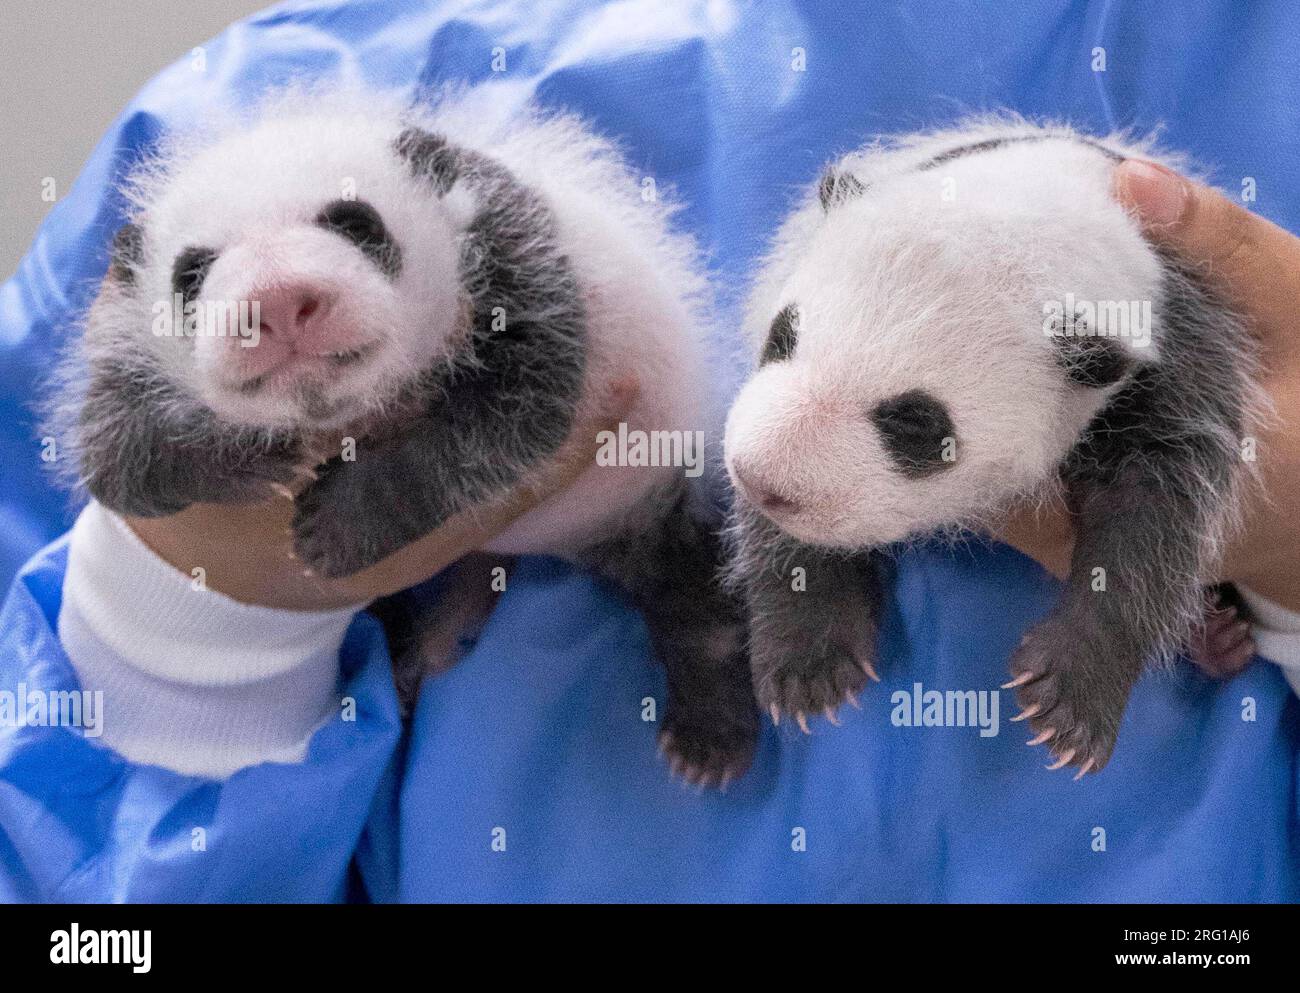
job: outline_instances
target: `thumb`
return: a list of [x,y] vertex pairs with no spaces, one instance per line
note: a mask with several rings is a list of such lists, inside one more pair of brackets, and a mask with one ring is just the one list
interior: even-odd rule
[[1300,339],[1291,328],[1300,298],[1300,239],[1209,188],[1189,180],[1156,163],[1131,158],[1115,168],[1114,193],[1119,202],[1135,214],[1148,238],[1166,247],[1206,276],[1236,309],[1251,318],[1253,329],[1269,351],[1300,351]]

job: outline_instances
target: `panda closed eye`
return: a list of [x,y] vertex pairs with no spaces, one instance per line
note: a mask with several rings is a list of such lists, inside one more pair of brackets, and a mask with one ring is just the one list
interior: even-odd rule
[[317,216],[316,223],[327,230],[337,233],[350,241],[365,254],[390,278],[395,278],[401,270],[401,252],[377,210],[366,201],[340,199],[327,204]]
[[219,253],[212,248],[191,246],[184,249],[177,256],[173,264],[172,275],[172,288],[174,293],[180,295],[185,303],[195,300],[200,292],[207,275]]
[[955,429],[945,404],[922,389],[912,389],[880,402],[870,411],[870,417],[877,429],[884,445],[901,473],[910,477],[921,478],[950,467],[955,464],[945,456],[945,447],[955,436]]
[[773,321],[760,358],[760,366],[773,361],[785,361],[792,356],[797,342],[799,314],[797,306],[793,302],[782,308]]

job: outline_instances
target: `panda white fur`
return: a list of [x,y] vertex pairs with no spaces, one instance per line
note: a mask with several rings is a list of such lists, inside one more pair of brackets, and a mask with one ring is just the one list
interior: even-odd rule
[[[192,502],[250,500],[306,471],[315,478],[296,498],[295,551],[316,572],[335,577],[366,567],[459,512],[492,503],[545,468],[569,442],[575,423],[602,406],[615,379],[635,375],[640,398],[626,419],[629,431],[699,431],[707,415],[702,333],[709,311],[694,244],[670,227],[671,203],[648,197],[614,148],[575,119],[521,107],[506,87],[487,84],[417,108],[401,96],[360,89],[288,90],[249,111],[170,138],[128,181],[132,217],[116,238],[110,268],[60,390],[62,434],[78,456],[79,482],[112,510],[139,515],[169,514]],[[694,511],[680,466],[593,465],[574,485],[517,521],[493,546],[498,552],[553,552],[585,563],[627,587],[647,617],[655,649],[668,669],[669,699],[660,738],[675,767],[693,781],[723,782],[746,767],[758,732],[737,607],[714,580],[721,553],[715,530]],[[195,306],[257,301],[261,313],[255,336],[153,334],[160,301]],[[306,438],[332,432],[356,436],[356,459],[318,458]]]
[[[1077,514],[1078,540],[1066,589],[1056,612],[1029,633],[1011,660],[1014,687],[1040,742],[1081,772],[1100,769],[1110,757],[1128,693],[1146,660],[1175,651],[1199,618],[1216,553],[1236,514],[1242,480],[1249,475],[1239,447],[1259,409],[1254,352],[1240,324],[1191,271],[1154,249],[1110,193],[1113,168],[1123,157],[1153,158],[1151,147],[1013,119],[983,119],[952,130],[872,145],[833,164],[782,226],[756,280],[746,319],[758,365],[729,412],[725,460],[737,493],[735,577],[749,596],[754,677],[759,701],[775,718],[832,712],[873,677],[880,550],[894,542],[991,525],[1007,510],[1062,488]],[[792,593],[789,569],[806,569],[808,590]]]

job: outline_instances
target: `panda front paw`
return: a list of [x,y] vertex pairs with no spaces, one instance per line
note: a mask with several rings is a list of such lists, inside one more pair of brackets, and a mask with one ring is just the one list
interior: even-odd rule
[[1207,595],[1202,618],[1189,637],[1187,646],[1187,658],[1210,678],[1225,680],[1234,678],[1248,666],[1257,649],[1251,633],[1251,625],[1234,603],[1222,601],[1215,592]]
[[1116,659],[1095,632],[1084,633],[1063,622],[1049,619],[1030,630],[1011,657],[1010,670],[1014,678],[1002,688],[1014,689],[1021,712],[1013,721],[1028,720],[1033,733],[1029,745],[1046,745],[1056,761],[1046,768],[1057,769],[1068,766],[1077,769],[1076,779],[1105,767],[1113,751],[1132,682],[1127,674],[1141,671],[1140,659],[1130,665]]
[[668,708],[658,740],[659,751],[668,762],[672,774],[695,786],[724,788],[747,771],[753,759],[759,732],[759,721],[746,681],[744,699],[738,699],[735,706],[719,706],[716,700],[696,701],[704,706],[676,704]]
[[286,494],[307,471],[302,464],[304,457],[294,439],[258,447],[233,445],[224,450],[216,440],[205,448],[196,445],[183,448],[161,444],[154,447],[148,459],[129,464],[116,455],[111,459],[93,453],[83,459],[82,479],[89,493],[104,506],[127,516],[156,517],[172,515],[195,503],[237,504],[266,500],[276,493]]
[[403,516],[388,494],[375,491],[373,475],[356,462],[345,462],[337,459],[327,464],[317,479],[296,497],[293,525],[294,553],[309,569],[325,578],[336,578],[353,574],[374,564],[411,540],[400,531]]
[[869,680],[880,681],[875,669],[875,628],[867,611],[860,610],[820,636],[806,640],[773,637],[756,630],[751,645],[753,686],[760,708],[769,714],[778,726],[783,716],[790,716],[804,733],[809,733],[808,717],[820,715],[837,724],[836,712],[845,701],[857,708],[857,698]]

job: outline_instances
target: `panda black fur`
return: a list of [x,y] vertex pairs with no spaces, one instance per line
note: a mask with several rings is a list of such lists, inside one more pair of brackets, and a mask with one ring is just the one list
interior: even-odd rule
[[[629,430],[698,430],[707,416],[703,340],[708,301],[692,242],[670,229],[671,206],[647,199],[613,147],[570,117],[544,116],[515,102],[506,88],[489,85],[448,96],[430,110],[414,110],[400,96],[361,91],[281,92],[247,114],[173,139],[126,184],[133,217],[116,237],[109,272],[58,390],[56,428],[75,454],[80,484],[112,510],[142,516],[170,514],[191,503],[249,500],[306,475],[311,480],[296,498],[295,551],[318,574],[340,577],[368,566],[460,512],[486,507],[539,475],[563,452],[580,417],[602,408],[616,379],[634,373],[640,396],[626,419]],[[674,766],[693,781],[721,783],[745,770],[758,733],[738,604],[715,581],[722,554],[716,529],[694,503],[681,467],[593,466],[570,487],[521,518],[490,546],[499,553],[554,553],[590,566],[625,587],[645,614],[653,644],[668,673],[669,698],[660,739]],[[187,302],[259,300],[263,310],[259,348],[234,338],[151,335],[152,308],[178,294]],[[304,439],[336,431],[356,438],[355,459],[310,452]]]
[[[1060,764],[1098,771],[1111,755],[1129,692],[1146,662],[1176,653],[1200,618],[1218,551],[1237,519],[1242,488],[1251,476],[1240,445],[1265,407],[1256,383],[1256,353],[1242,325],[1195,272],[1146,243],[1136,222],[1110,197],[1112,167],[1126,157],[1157,159],[1150,146],[1001,118],[871,146],[832,165],[783,225],[758,276],[747,319],[758,366],[730,410],[725,457],[737,493],[732,576],[749,601],[754,689],[773,717],[832,713],[873,678],[882,557],[891,543],[991,526],[1008,510],[1061,492],[1078,517],[1070,576],[1056,610],[1027,634],[1009,663],[1024,715]],[[1149,342],[1075,325],[1070,336],[1049,304],[1070,301],[1151,303]],[[791,590],[794,567],[802,567],[805,590]]]

